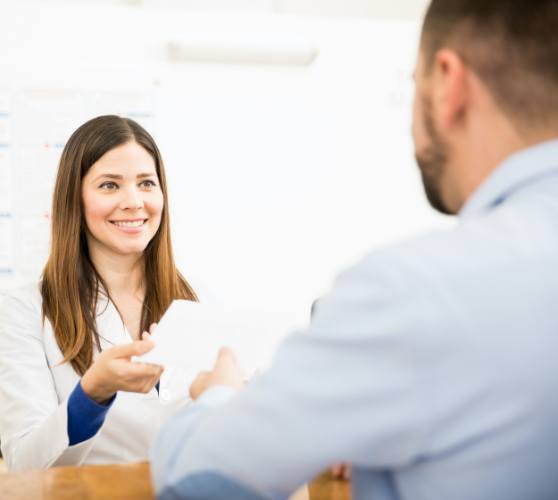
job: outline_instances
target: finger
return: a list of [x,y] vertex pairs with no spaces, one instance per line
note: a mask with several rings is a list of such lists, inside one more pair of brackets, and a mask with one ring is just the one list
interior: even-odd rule
[[156,377],[151,377],[151,378],[145,381],[141,392],[146,393],[150,392],[155,386],[157,382],[158,378]]
[[160,380],[161,376],[162,370],[158,370],[158,371],[153,373],[151,376],[147,375],[139,379],[138,383],[141,387],[140,392],[146,393],[152,390]]
[[125,388],[123,389],[125,392],[129,392],[140,393],[144,394],[148,393],[153,389],[154,385],[149,381],[142,380],[138,381],[137,380],[132,383],[127,384]]
[[342,466],[339,464],[337,464],[331,467],[331,473],[334,478],[339,478],[341,471]]
[[124,376],[128,380],[135,380],[144,378],[159,377],[163,371],[163,367],[159,365],[147,363],[135,362],[136,363],[131,363],[126,366]]
[[144,331],[141,336],[142,340],[150,340],[151,338],[151,334],[146,331]]
[[152,387],[156,386],[158,382],[159,383],[161,379],[160,373],[158,376],[154,376],[151,382],[152,382]]
[[215,365],[216,367],[218,364],[225,363],[236,364],[236,360],[235,356],[233,352],[230,348],[226,347],[221,347],[219,350],[217,358]]
[[157,323],[152,323],[149,328],[149,332],[151,336],[152,335],[154,334],[157,327]]
[[155,381],[155,383],[160,379],[162,374],[164,371],[164,366],[160,365],[151,364],[152,367],[154,367],[153,370],[153,377]]
[[146,339],[148,340],[141,340],[132,342],[132,343],[120,345],[115,346],[105,352],[110,352],[111,357],[118,358],[129,358],[133,356],[140,356],[152,350],[155,345],[152,340]]
[[153,373],[154,377],[158,380],[161,376],[164,371],[164,366],[156,364],[149,364],[152,368],[153,366]]
[[192,383],[190,387],[197,386],[205,382],[210,373],[206,371],[203,371],[199,373],[198,374]]
[[191,398],[195,400],[203,391],[207,383],[207,379],[209,376],[209,372],[204,371],[199,373],[196,377],[192,383],[189,388],[189,394]]

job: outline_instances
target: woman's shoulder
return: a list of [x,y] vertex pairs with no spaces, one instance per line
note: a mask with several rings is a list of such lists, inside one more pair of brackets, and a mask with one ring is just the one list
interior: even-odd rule
[[34,282],[4,291],[0,293],[0,317],[8,319],[15,317],[20,319],[31,320],[41,317],[42,311],[42,298],[40,290],[40,283]]
[[42,304],[42,298],[40,288],[42,282],[33,282],[9,289],[0,292],[0,296],[4,302],[4,300],[21,301],[31,303]]

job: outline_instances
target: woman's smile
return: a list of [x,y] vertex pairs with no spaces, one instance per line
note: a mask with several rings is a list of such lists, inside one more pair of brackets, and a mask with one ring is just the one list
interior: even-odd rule
[[113,225],[119,230],[125,233],[132,234],[138,233],[142,231],[147,223],[148,219],[146,218],[140,218],[142,219],[108,220]]

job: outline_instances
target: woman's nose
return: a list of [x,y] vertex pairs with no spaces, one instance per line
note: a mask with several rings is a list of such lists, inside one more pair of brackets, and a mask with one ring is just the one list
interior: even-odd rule
[[120,204],[120,209],[139,209],[143,208],[144,204],[143,199],[140,192],[136,189],[128,189],[123,192],[123,197]]

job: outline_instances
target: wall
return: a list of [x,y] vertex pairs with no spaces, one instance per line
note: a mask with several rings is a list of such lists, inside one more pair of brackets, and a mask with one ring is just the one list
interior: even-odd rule
[[[367,250],[450,224],[427,207],[414,161],[410,135],[413,68],[418,34],[418,21],[369,18],[280,15],[263,12],[194,12],[171,7],[134,6],[42,3],[3,6],[0,27],[2,89],[22,95],[35,90],[112,94],[99,109],[107,109],[107,101],[123,112],[133,108],[119,101],[143,95],[152,100],[151,129],[163,152],[171,185],[171,210],[176,256],[182,270],[220,301],[283,311],[285,328],[306,320],[312,300],[326,292],[337,272],[359,259]],[[168,42],[208,44],[212,40],[222,46],[237,44],[260,47],[313,47],[318,56],[310,66],[184,62],[169,59]],[[37,277],[47,251],[34,253],[33,269],[15,278],[0,277],[0,288]],[[65,120],[59,136],[67,137],[87,113],[83,111]],[[41,114],[35,125],[40,130],[50,129],[56,110]],[[11,159],[10,170],[15,173],[21,165],[20,159]],[[44,180],[41,190],[50,194],[49,179]],[[54,172],[56,160],[53,156],[48,167]],[[18,198],[18,191],[11,188],[11,197]],[[23,201],[33,207],[33,198]]]

